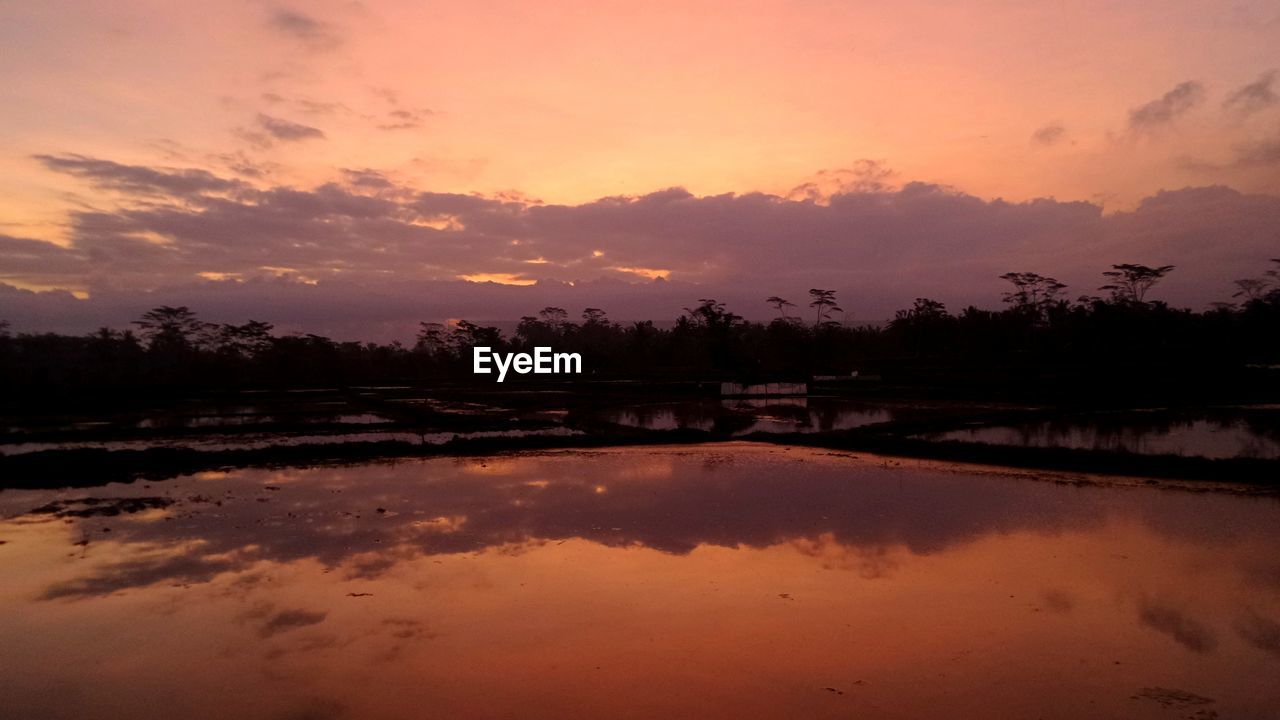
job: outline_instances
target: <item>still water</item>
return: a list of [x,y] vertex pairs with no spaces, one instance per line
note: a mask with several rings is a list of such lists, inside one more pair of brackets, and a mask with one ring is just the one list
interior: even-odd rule
[[241,470],[86,490],[0,492],[0,714],[7,718],[1023,718],[1276,718],[1280,709],[1280,505],[1275,498],[1121,484],[1074,485],[1018,474],[789,448],[732,444],[505,455],[291,470]]
[[607,410],[601,413],[601,419],[614,423],[651,430],[693,429],[706,431],[719,430],[741,435],[757,432],[775,433],[820,432],[849,429],[892,420],[898,407],[882,403],[873,404],[838,398],[788,398],[752,398],[671,402],[634,405]]
[[455,440],[528,437],[564,437],[581,434],[564,426],[534,430],[504,430],[461,432],[422,432],[392,430],[343,433],[308,434],[262,433],[227,435],[218,434],[190,437],[184,436],[126,440],[0,443],[0,455],[19,455],[36,452],[91,449],[144,451],[155,448],[187,448],[207,452],[217,452],[231,450],[248,450],[315,445],[335,445],[357,443],[396,442],[414,445],[439,445]]
[[1111,416],[1031,422],[1019,425],[966,428],[921,436],[931,440],[952,440],[1008,445],[1104,450],[1142,454],[1166,454],[1215,458],[1231,458],[1238,457],[1272,459],[1280,458],[1280,415],[1273,412],[1237,417],[1216,413],[1198,417],[1174,414],[1167,416],[1162,413],[1122,413]]

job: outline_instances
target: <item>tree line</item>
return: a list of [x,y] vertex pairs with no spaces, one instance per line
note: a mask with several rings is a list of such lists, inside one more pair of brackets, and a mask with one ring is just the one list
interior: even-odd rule
[[548,307],[521,319],[513,335],[463,320],[451,325],[423,322],[414,343],[343,342],[312,334],[276,335],[271,323],[217,324],[204,322],[190,308],[163,306],[150,310],[124,331],[103,328],[85,337],[33,332],[13,335],[0,322],[0,382],[7,397],[73,396],[98,392],[185,388],[217,389],[492,381],[471,375],[471,348],[480,344],[504,352],[529,352],[538,345],[583,355],[585,378],[655,378],[689,380],[802,380],[818,375],[878,374],[890,382],[955,383],[1019,379],[1046,384],[1063,378],[1142,377],[1163,373],[1187,373],[1190,379],[1247,367],[1280,364],[1280,258],[1257,277],[1238,281],[1233,299],[1200,312],[1175,308],[1148,296],[1173,266],[1113,265],[1097,294],[1068,299],[1065,284],[1035,272],[1011,272],[1000,276],[1008,285],[1001,310],[968,307],[954,314],[942,302],[921,297],[882,327],[846,325],[833,319],[841,310],[835,290],[810,289],[805,311],[779,295],[762,299],[779,313],[770,323],[748,322],[714,298],[699,299],[665,329],[650,321],[617,323],[601,308],[587,308],[575,319],[564,308]]

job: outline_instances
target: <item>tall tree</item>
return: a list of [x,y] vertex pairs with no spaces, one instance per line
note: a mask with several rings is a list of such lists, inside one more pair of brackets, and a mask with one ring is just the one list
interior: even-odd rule
[[1038,317],[1043,315],[1045,309],[1054,303],[1067,286],[1055,279],[1032,272],[1008,272],[999,277],[1013,284],[1014,289],[1003,294],[1001,299],[1016,309],[1033,313]]
[[548,306],[540,310],[538,314],[539,318],[546,324],[554,329],[558,329],[567,323],[568,314],[566,310],[562,308],[552,306]]
[[696,308],[684,308],[686,316],[693,325],[699,326],[711,329],[728,329],[743,318],[727,310],[725,304],[714,299],[702,298]]
[[174,307],[168,306],[160,306],[147,312],[138,320],[131,323],[138,326],[143,337],[147,340],[149,348],[156,350],[182,351],[191,349],[210,326],[199,319],[195,313],[185,306]]
[[1231,297],[1240,298],[1246,303],[1266,297],[1272,284],[1269,278],[1245,278],[1234,281],[1237,291]]
[[778,296],[771,296],[765,300],[778,311],[781,319],[785,320],[787,319],[786,308],[790,307],[794,307],[794,304],[787,300]]
[[419,322],[420,329],[416,338],[416,348],[427,353],[436,353],[445,348],[447,344],[447,332],[444,324],[432,322]]
[[1114,302],[1141,304],[1145,302],[1147,292],[1176,266],[1170,265],[1152,267],[1139,264],[1119,264],[1112,266],[1113,270],[1102,273],[1104,276],[1110,278],[1110,282],[1098,289],[1110,291]]
[[273,325],[267,322],[251,320],[244,325],[225,324],[219,327],[217,333],[217,341],[220,351],[243,357],[254,357],[267,351],[271,346]]
[[809,294],[811,298],[809,306],[817,309],[817,313],[815,323],[815,327],[821,326],[827,318],[829,312],[841,312],[842,308],[838,307],[835,297],[837,291],[831,290],[818,289],[814,288],[809,290]]

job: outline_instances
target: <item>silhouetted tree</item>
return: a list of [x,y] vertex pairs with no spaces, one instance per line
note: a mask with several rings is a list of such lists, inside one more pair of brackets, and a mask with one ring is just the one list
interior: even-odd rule
[[420,322],[415,347],[416,349],[430,353],[439,352],[447,346],[447,334],[445,326],[439,323]]
[[1245,303],[1261,299],[1267,295],[1271,286],[1271,282],[1270,278],[1262,277],[1264,278],[1247,278],[1234,281],[1238,291],[1232,294],[1232,298],[1241,298]]
[[559,328],[567,323],[568,313],[563,308],[548,306],[539,311],[538,315],[541,320],[548,325],[554,328]]
[[1015,289],[1002,294],[1002,301],[1011,305],[1014,310],[1025,313],[1040,321],[1044,319],[1050,307],[1059,301],[1059,297],[1067,286],[1056,279],[1031,272],[1009,272],[999,277],[1013,284]]
[[731,327],[742,318],[726,309],[725,304],[716,300],[703,298],[699,300],[699,305],[694,308],[684,308],[687,317],[692,324],[707,328],[722,329]]
[[465,320],[459,320],[451,334],[451,339],[456,349],[461,353],[472,347],[479,346],[498,348],[503,347],[501,333],[497,328],[480,326]]
[[273,339],[271,335],[273,325],[266,322],[251,320],[247,323],[242,325],[225,324],[218,327],[217,332],[217,338],[218,350],[223,353],[243,357],[252,358],[264,353],[270,349]]
[[901,310],[896,313],[895,321],[933,321],[949,317],[945,307],[944,303],[926,298],[918,298],[914,301],[912,309],[906,310]]
[[150,349],[155,350],[185,351],[190,349],[208,328],[207,324],[199,320],[196,314],[185,306],[174,307],[160,306],[145,313],[142,318],[131,323],[138,326]]
[[771,296],[765,301],[777,310],[781,319],[785,320],[787,319],[786,310],[787,307],[794,307],[794,304],[787,300],[778,296]]
[[1175,267],[1171,265],[1153,267],[1137,264],[1119,264],[1112,266],[1113,270],[1102,273],[1112,281],[1098,289],[1110,291],[1113,302],[1143,304],[1147,292]]
[[809,294],[811,298],[810,307],[818,308],[815,323],[815,327],[821,326],[826,319],[829,312],[839,312],[843,310],[837,305],[835,297],[836,291],[832,290],[816,289],[809,289]]
[[464,320],[451,327],[423,322],[412,351],[397,343],[339,342],[318,335],[275,336],[268,322],[208,326],[186,307],[159,307],[136,322],[147,346],[131,333],[105,328],[87,336],[11,333],[0,323],[0,404],[15,398],[80,397],[115,390],[125,397],[142,397],[148,387],[162,390],[155,397],[176,397],[174,386],[204,389],[425,382],[493,382],[470,373],[470,346],[489,345],[499,351],[530,351],[535,345],[582,353],[595,377],[704,379],[805,378],[816,374],[879,373],[896,386],[927,385],[934,391],[1022,382],[1042,390],[1062,387],[1064,393],[1122,394],[1152,377],[1242,378],[1254,388],[1257,381],[1249,367],[1280,364],[1280,260],[1258,276],[1271,285],[1250,287],[1249,301],[1197,313],[1145,300],[1150,287],[1173,268],[1117,265],[1108,274],[1115,301],[1093,298],[1071,305],[1060,298],[1061,282],[1035,273],[1010,273],[1002,278],[1012,284],[1003,311],[969,308],[954,316],[938,301],[920,297],[884,327],[845,327],[827,319],[837,309],[834,291],[815,289],[809,294],[818,319],[813,326],[786,317],[789,304],[775,296],[768,300],[781,314],[766,325],[746,321],[717,300],[702,298],[665,330],[650,322],[612,324],[600,308],[584,308],[581,325],[570,321],[563,309],[550,307],[522,319],[513,337]]

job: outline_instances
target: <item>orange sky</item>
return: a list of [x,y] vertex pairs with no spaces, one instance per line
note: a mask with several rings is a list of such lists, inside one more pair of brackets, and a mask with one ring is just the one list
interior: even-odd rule
[[[141,168],[198,169],[257,188],[311,189],[343,177],[343,170],[375,170],[402,192],[476,193],[575,205],[611,195],[639,195],[678,185],[696,196],[759,191],[790,198],[803,183],[816,182],[819,196],[873,179],[897,188],[910,181],[936,183],[982,198],[1083,200],[1122,212],[1162,189],[1223,184],[1247,193],[1280,193],[1280,2],[921,1],[884,3],[807,0],[748,2],[315,2],[292,4],[254,0],[197,5],[142,0],[109,3],[8,3],[0,8],[0,235],[77,246],[81,261],[93,253],[75,233],[76,214],[148,203],[42,164],[35,156],[72,154]],[[0,280],[21,288],[75,288],[81,295],[93,282],[39,276],[0,255]],[[477,261],[426,277],[535,279],[539,276]],[[704,276],[664,259],[617,258],[608,267],[669,271],[674,279]],[[227,263],[182,268],[182,279],[228,277],[240,267]],[[166,237],[134,234],[163,245]]]
[[[159,2],[8,4],[2,13],[0,77],[8,98],[0,110],[6,219],[50,220],[61,184],[29,160],[32,153],[75,152],[129,162],[221,167],[231,152],[274,167],[273,179],[309,183],[329,178],[336,166],[393,170],[423,187],[459,191],[516,190],[548,201],[571,202],[680,185],[697,194],[757,190],[783,193],[820,169],[844,167],[861,158],[880,159],[904,178],[950,184],[984,197],[1134,200],[1159,188],[1203,183],[1206,173],[1185,169],[1185,159],[1221,164],[1233,145],[1275,125],[1275,117],[1226,118],[1218,107],[1228,94],[1279,64],[1280,4],[1276,3],[946,2],[679,2],[310,3],[294,8],[262,2],[224,3],[215,8]],[[1153,136],[1130,137],[1126,113],[1189,79],[1205,84],[1206,99]],[[258,112],[317,128],[325,137],[256,148],[235,129],[252,127]],[[1242,189],[1276,189],[1274,167],[1209,173]],[[1035,130],[1056,123],[1065,129],[1052,147],[1031,142]],[[400,121],[417,127],[385,130]]]

